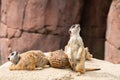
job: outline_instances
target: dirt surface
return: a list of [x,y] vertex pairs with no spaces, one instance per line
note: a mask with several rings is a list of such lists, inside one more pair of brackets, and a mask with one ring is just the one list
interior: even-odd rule
[[51,68],[46,68],[42,70],[27,71],[23,70],[25,71],[21,70],[22,71],[9,71],[8,67],[9,67],[11,63],[9,62],[6,63],[1,66],[0,67],[0,80],[120,80],[120,64],[114,64],[104,61],[96,59],[92,59],[92,61],[86,61],[86,67],[89,68],[101,68],[101,70],[97,71],[91,71],[84,73],[86,74],[82,74],[79,76],[78,77],[77,73],[69,69],[59,69],[53,68],[49,67]]

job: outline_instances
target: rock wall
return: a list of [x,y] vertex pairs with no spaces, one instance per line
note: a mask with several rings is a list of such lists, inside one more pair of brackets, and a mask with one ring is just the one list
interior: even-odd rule
[[2,63],[6,61],[7,61],[7,57],[10,51],[14,51],[15,50],[21,52],[22,52],[33,49],[39,49],[43,51],[52,51],[58,49],[64,48],[69,38],[68,31],[69,27],[74,23],[78,23],[80,19],[80,16],[82,8],[83,3],[82,0],[70,0],[72,1],[66,0],[1,0],[2,4],[1,5],[1,13],[0,40],[0,49],[1,59]]
[[[89,47],[90,51],[94,56],[95,57],[103,60],[105,55],[105,59],[114,63],[120,63],[120,59],[119,61],[120,55],[120,36],[118,35],[120,32],[120,27],[119,29],[120,21],[119,17],[120,15],[120,11],[119,9],[120,5],[120,1],[118,0],[107,0],[0,0],[0,8],[1,12],[0,14],[1,18],[0,27],[0,61],[4,62],[7,61],[7,57],[10,51],[12,51],[16,50],[20,52],[22,52],[33,49],[39,49],[43,51],[53,51],[57,49],[63,49],[67,42],[69,38],[68,30],[71,25],[75,23],[80,23],[81,25],[82,30],[81,34],[85,43],[86,44],[84,45]],[[107,33],[106,35],[106,31],[107,29]],[[104,55],[104,51],[105,49],[105,53]],[[112,1],[112,6],[111,4]],[[107,18],[108,15],[108,20]],[[105,43],[106,40],[106,45]],[[108,13],[109,10],[109,14]]]
[[105,52],[105,59],[108,61],[115,63],[120,63],[120,0],[113,0],[112,4],[110,8],[110,12],[109,10],[107,25],[108,23],[107,28],[106,41],[105,44],[106,42],[105,49],[106,49]]

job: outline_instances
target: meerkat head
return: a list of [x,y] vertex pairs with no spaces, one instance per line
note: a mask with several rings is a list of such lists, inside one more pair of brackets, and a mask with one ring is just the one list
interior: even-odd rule
[[81,24],[75,24],[71,26],[69,30],[70,34],[79,34],[80,30],[81,30],[80,25]]
[[20,58],[19,53],[16,51],[14,51],[10,53],[8,57],[8,60],[15,64],[17,64]]

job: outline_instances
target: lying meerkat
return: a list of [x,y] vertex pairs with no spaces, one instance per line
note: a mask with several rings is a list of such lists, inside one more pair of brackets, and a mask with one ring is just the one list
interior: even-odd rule
[[38,69],[42,69],[44,67],[50,67],[48,66],[49,62],[47,58],[46,58],[42,51],[38,50],[30,50],[32,51],[28,51],[24,53],[20,54],[19,53],[15,51],[9,54],[8,59],[8,60],[12,62],[12,65],[8,68],[11,70],[34,70],[38,68]]
[[47,57],[49,61],[51,67],[58,68],[66,68],[70,67],[70,66],[67,55],[65,54],[63,50],[56,50],[56,51],[45,53],[44,53]]
[[80,35],[79,35],[81,28],[80,30],[80,25],[79,24],[75,24],[74,26],[73,24],[69,30],[70,32],[70,40],[69,40],[67,45],[65,46],[65,50],[64,51],[68,56],[69,61],[71,66],[73,70],[77,72],[84,73],[86,72],[86,70],[90,71],[93,70],[98,70],[100,69],[85,69],[85,60],[88,59],[86,60],[91,60],[92,56],[89,52],[88,49],[89,48],[84,48],[84,44],[82,39]]
[[[70,63],[69,63],[67,54],[65,54],[63,50],[56,50],[56,51],[44,53],[48,59],[51,67],[58,68],[70,68]],[[86,49],[85,47],[86,51],[87,54],[86,57],[87,60],[91,60],[92,56],[89,52],[87,47]]]

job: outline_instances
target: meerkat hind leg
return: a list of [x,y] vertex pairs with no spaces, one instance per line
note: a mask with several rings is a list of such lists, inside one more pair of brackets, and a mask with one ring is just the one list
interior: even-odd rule
[[82,74],[79,72],[78,71],[76,75],[79,76]]
[[80,54],[81,57],[79,61],[80,62],[76,62],[78,63],[76,67],[76,71],[81,73],[85,73],[86,72],[85,67],[85,50],[83,48],[82,52],[81,56]]
[[28,70],[35,70],[35,65],[34,64],[30,64],[25,68]]

